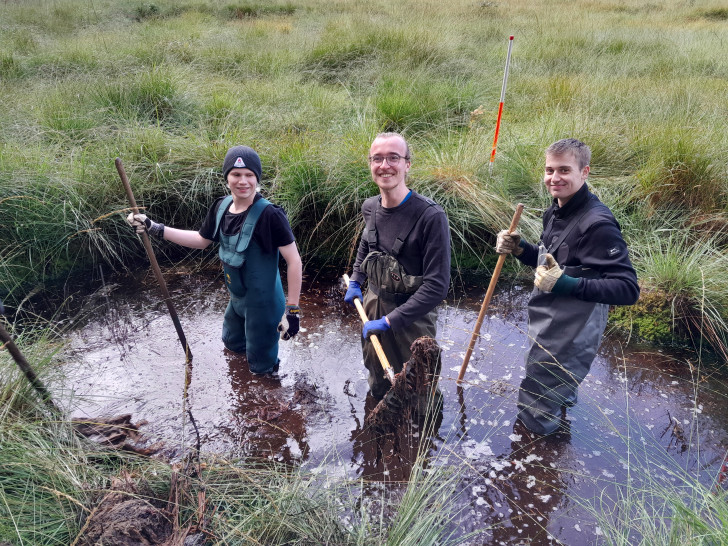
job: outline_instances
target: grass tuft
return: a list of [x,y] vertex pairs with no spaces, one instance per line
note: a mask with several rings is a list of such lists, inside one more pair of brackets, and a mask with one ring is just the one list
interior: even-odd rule
[[[691,339],[695,347],[699,349],[701,340],[705,339],[713,348],[724,356],[728,355],[728,323],[725,318],[728,314],[728,280],[724,273],[728,263],[728,258],[716,245],[716,235],[699,238],[693,237],[687,230],[655,227],[645,236],[649,242],[637,246],[635,259],[642,284],[650,287],[646,292],[656,291],[665,303],[651,305],[652,298],[648,295],[646,300],[634,309],[624,309],[622,313],[639,315],[640,305],[646,306],[643,322],[660,321],[664,316],[667,307],[670,312],[670,329],[676,339],[686,338]],[[665,325],[661,323],[648,330],[663,334]]]
[[252,18],[264,16],[279,15],[287,16],[292,15],[296,12],[297,7],[291,3],[287,3],[279,5],[272,5],[264,3],[255,3],[248,2],[244,3],[229,5],[225,8],[227,18],[237,19]]
[[473,95],[467,86],[459,86],[456,82],[441,80],[430,75],[420,74],[415,77],[386,77],[378,84],[374,102],[383,131],[394,131],[409,134],[427,131],[436,127],[454,127],[467,125],[473,105]]
[[717,8],[708,10],[702,12],[701,16],[710,20],[720,21],[724,21],[728,20],[728,8]]
[[704,143],[690,133],[674,135],[669,133],[657,138],[644,165],[635,173],[638,184],[639,197],[647,199],[655,210],[678,207],[708,213],[724,210],[728,204],[728,194],[723,170],[711,156],[705,153]]
[[100,85],[93,91],[94,100],[98,108],[107,109],[109,119],[124,120],[128,123],[156,123],[165,125],[172,129],[185,125],[191,121],[195,107],[182,90],[176,78],[171,72],[161,68],[152,68],[133,77],[119,81],[110,81]]

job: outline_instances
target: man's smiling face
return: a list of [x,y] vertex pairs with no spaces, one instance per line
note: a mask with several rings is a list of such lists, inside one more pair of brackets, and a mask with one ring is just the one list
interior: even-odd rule
[[[410,168],[410,162],[407,158],[407,146],[405,142],[401,137],[395,136],[389,137],[381,137],[374,140],[370,149],[370,170],[374,181],[381,190],[390,191],[400,186],[404,186],[405,182],[406,176]],[[384,158],[390,158],[395,156],[399,156],[398,161],[394,161],[384,160]],[[378,163],[371,158],[382,160]]]
[[580,169],[578,161],[573,153],[565,153],[563,154],[547,154],[545,166],[544,182],[551,196],[557,199],[559,206],[565,205],[579,190],[587,179],[590,168],[589,164]]

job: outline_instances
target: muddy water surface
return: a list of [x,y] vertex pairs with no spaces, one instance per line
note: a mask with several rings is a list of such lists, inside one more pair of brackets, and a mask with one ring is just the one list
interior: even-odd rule
[[[600,500],[608,510],[629,485],[648,483],[678,486],[688,477],[710,485],[715,481],[728,444],[728,409],[725,403],[726,383],[711,375],[693,357],[630,344],[617,335],[608,336],[579,394],[579,404],[568,413],[570,432],[557,438],[532,443],[514,433],[517,389],[524,372],[526,290],[503,283],[484,324],[461,389],[455,383],[486,286],[469,287],[466,294],[443,304],[438,317],[438,340],[444,352],[441,385],[445,405],[425,446],[431,466],[456,465],[460,470],[458,494],[453,497],[458,533],[477,532],[471,544],[597,544],[603,532],[588,506]],[[365,480],[365,494],[401,489],[424,435],[414,423],[400,453],[380,452],[363,421],[373,406],[360,353],[360,324],[353,309],[341,302],[342,293],[333,280],[304,283],[302,331],[294,340],[281,343],[279,374],[265,378],[250,374],[244,357],[225,351],[219,336],[227,295],[220,278],[185,276],[169,279],[169,287],[194,356],[189,384],[185,385],[184,354],[153,279],[146,278],[124,285],[107,285],[105,293],[92,296],[96,309],[90,320],[72,334],[69,349],[69,387],[74,393],[71,412],[75,417],[132,413],[135,421],[144,420],[148,442],[164,441],[167,456],[178,457],[199,441],[203,452],[237,456],[255,456],[300,464],[313,472]]]

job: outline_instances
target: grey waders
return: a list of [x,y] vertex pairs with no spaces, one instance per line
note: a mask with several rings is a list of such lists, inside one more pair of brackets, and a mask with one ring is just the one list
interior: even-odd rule
[[[382,252],[376,251],[369,253],[360,266],[368,278],[368,289],[363,302],[364,309],[369,319],[379,318],[393,311],[410,297],[422,283],[422,277],[408,275],[394,257]],[[401,372],[403,364],[411,357],[410,347],[415,340],[424,336],[435,338],[437,311],[433,310],[403,329],[389,330],[378,336],[388,360],[396,373]],[[382,398],[391,387],[391,383],[385,376],[371,341],[367,339],[362,339],[362,345],[365,365],[369,371],[368,382],[373,396],[378,399]]]
[[[576,403],[578,386],[586,376],[595,357],[607,322],[608,305],[580,300],[573,297],[544,292],[534,287],[528,306],[528,335],[530,346],[526,356],[526,376],[521,383],[518,400],[519,416],[528,429],[539,434],[549,434],[559,430],[562,406],[571,407]],[[596,271],[578,266],[564,267],[564,273],[572,277],[595,278],[599,276]],[[540,244],[538,263],[544,263],[547,249]]]

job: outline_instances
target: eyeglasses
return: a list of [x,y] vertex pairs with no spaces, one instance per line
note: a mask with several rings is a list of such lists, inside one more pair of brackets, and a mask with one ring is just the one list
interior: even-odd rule
[[400,160],[404,158],[405,160],[409,161],[410,157],[408,156],[402,156],[398,154],[394,153],[385,156],[377,155],[371,156],[368,158],[370,163],[376,165],[380,165],[386,160],[389,165],[394,165],[398,164]]

